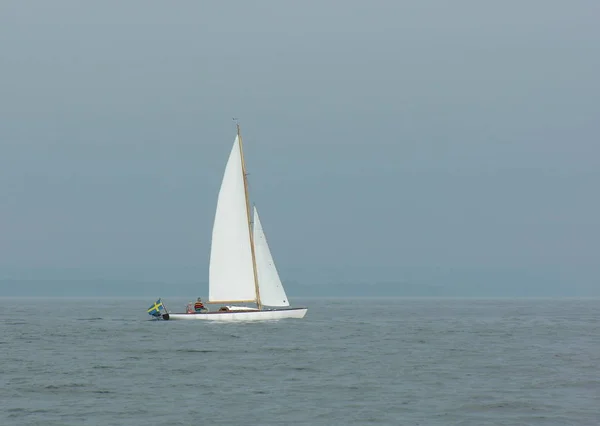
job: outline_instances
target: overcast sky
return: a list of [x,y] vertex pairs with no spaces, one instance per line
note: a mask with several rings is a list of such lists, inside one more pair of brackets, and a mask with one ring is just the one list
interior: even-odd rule
[[498,272],[544,294],[549,284],[589,294],[600,288],[600,34],[598,1],[322,1],[6,1],[0,2],[0,278],[74,277],[205,282],[217,192],[235,132],[232,116],[241,119],[251,191],[282,277],[303,284],[340,281],[385,282],[418,280],[428,276],[440,285],[455,286],[465,274],[485,282]]

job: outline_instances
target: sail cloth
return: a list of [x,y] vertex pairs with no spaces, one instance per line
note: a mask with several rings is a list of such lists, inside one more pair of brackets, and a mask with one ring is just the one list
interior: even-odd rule
[[210,302],[229,301],[256,301],[256,291],[250,241],[250,232],[248,223],[246,199],[242,166],[239,137],[236,136],[225,170],[218,197],[215,217],[213,226],[209,270],[209,298]]
[[255,251],[255,256],[261,303],[266,306],[279,307],[289,306],[289,302],[281,281],[269,248],[267,241],[256,207],[254,209],[254,224],[253,231]]

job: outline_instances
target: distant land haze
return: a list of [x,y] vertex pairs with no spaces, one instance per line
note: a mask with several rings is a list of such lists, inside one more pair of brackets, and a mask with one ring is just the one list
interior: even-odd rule
[[[483,269],[425,270],[416,268],[399,271],[397,280],[366,278],[366,273],[358,273],[359,267],[345,273],[339,273],[337,279],[334,273],[320,270],[297,272],[296,276],[304,276],[301,280],[283,279],[287,294],[293,301],[294,297],[501,297],[600,297],[600,286],[596,282],[569,284],[567,277],[561,275],[559,270],[547,271],[545,275],[524,270]],[[32,276],[0,279],[0,296],[95,297],[143,296],[148,297],[208,297],[208,284],[205,280],[177,277],[169,278],[156,273],[155,278],[90,278],[72,271],[59,278],[55,270],[46,278]],[[388,276],[388,270],[381,275]]]

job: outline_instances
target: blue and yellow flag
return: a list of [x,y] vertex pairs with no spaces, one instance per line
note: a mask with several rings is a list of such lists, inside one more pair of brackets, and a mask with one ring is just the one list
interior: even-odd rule
[[147,311],[149,315],[154,316],[160,316],[160,310],[164,307],[160,298],[153,304],[153,305],[149,307]]

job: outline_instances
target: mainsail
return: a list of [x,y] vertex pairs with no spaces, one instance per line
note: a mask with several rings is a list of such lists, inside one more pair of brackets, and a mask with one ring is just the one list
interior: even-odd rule
[[216,212],[213,227],[209,271],[209,302],[255,302],[257,298],[254,276],[254,271],[250,241],[244,181],[239,135],[235,139],[225,170],[218,198]]
[[281,282],[278,272],[276,268],[262,227],[256,207],[254,209],[253,228],[256,264],[261,301],[263,305],[277,307],[289,306],[289,302]]

